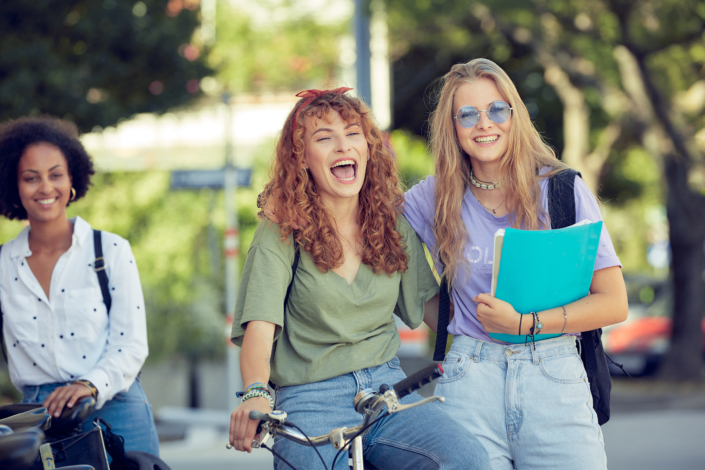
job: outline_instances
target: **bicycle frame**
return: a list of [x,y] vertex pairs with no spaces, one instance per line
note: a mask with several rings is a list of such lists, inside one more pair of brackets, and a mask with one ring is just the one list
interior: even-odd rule
[[[316,447],[331,444],[337,451],[348,447],[353,470],[364,470],[364,459],[362,449],[362,436],[367,426],[374,422],[385,409],[391,415],[436,401],[445,402],[444,397],[433,396],[408,405],[400,403],[400,399],[442,375],[443,371],[442,366],[434,364],[420,371],[390,388],[383,384],[377,392],[372,389],[364,389],[355,396],[353,402],[356,411],[365,416],[362,424],[350,428],[342,427],[333,429],[329,434],[308,438],[302,433],[287,423],[287,413],[281,410],[274,410],[266,414],[255,411],[250,411],[249,419],[262,421],[258,430],[258,435],[252,444],[252,448],[261,448],[272,436],[279,435],[298,444],[311,447]],[[231,449],[231,445],[227,443],[226,448]]]

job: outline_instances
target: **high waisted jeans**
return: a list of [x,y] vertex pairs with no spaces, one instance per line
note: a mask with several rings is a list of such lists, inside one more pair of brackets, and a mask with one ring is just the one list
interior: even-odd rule
[[452,411],[449,415],[478,438],[489,454],[493,470],[559,470],[597,470],[607,468],[602,433],[592,406],[592,398],[585,370],[576,349],[574,337],[569,336],[546,340],[535,343],[507,345],[485,342],[463,336],[455,336],[450,350],[443,364],[445,371],[436,388],[436,394],[446,397],[446,404]]
[[[376,467],[387,470],[489,469],[489,464],[486,452],[475,437],[448,417],[446,404],[432,403],[398,413],[384,418],[370,428],[363,438],[363,453],[366,460]],[[381,384],[392,385],[404,379],[405,375],[400,368],[398,358],[394,359],[377,367],[364,369],[319,382],[301,385],[281,387],[276,392],[277,408],[287,412],[288,420],[302,428],[308,436],[326,435],[336,427],[353,427],[362,423],[363,417],[354,410],[353,399],[358,392],[366,388],[379,389]],[[310,470],[323,468],[320,460],[312,448],[300,445],[281,437],[276,437],[273,449],[298,469]],[[329,468],[337,452],[330,444],[318,448]],[[346,451],[337,460],[335,470],[348,470],[348,456]],[[403,398],[401,403],[412,403],[422,399],[415,393]],[[279,470],[290,469],[287,465],[275,457],[274,468]]]
[[[118,393],[99,410],[94,411],[82,424],[83,431],[88,431],[94,427],[93,420],[99,416],[111,425],[112,432],[123,437],[125,451],[141,451],[150,453],[159,456],[159,441],[150,405],[140,383],[138,377],[127,391]],[[23,388],[23,398],[22,403],[34,403],[41,404],[51,393],[55,389],[62,386],[69,385],[68,383],[54,383],[35,386],[27,386]]]

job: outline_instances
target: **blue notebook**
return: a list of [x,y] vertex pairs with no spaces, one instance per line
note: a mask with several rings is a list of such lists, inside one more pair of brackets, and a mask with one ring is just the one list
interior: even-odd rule
[[[566,305],[588,295],[592,279],[603,222],[591,223],[587,220],[566,228],[554,230],[530,231],[510,228],[498,231],[495,237],[495,245],[492,290],[494,296],[511,304],[518,313],[526,314]],[[489,333],[490,338],[509,343],[525,343],[527,336],[496,333]],[[560,334],[540,334],[535,336],[536,341],[556,337]]]

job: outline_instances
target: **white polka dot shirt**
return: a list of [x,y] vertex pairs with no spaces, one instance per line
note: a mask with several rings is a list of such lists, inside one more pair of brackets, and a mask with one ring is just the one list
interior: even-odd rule
[[0,255],[0,305],[3,310],[5,347],[8,353],[10,377],[14,385],[21,390],[24,386],[69,382],[82,379],[91,381],[98,389],[98,408],[121,391],[125,391],[132,385],[148,354],[144,301],[137,268],[129,243],[117,235],[102,231],[103,253],[112,301],[110,315],[106,310],[97,276],[93,266],[95,259],[92,229],[88,223],[78,217],[72,219],[74,230],[71,247],[59,258],[52,275],[48,298],[29,267],[26,258],[32,255],[28,243],[29,226],[15,238],[3,246]]

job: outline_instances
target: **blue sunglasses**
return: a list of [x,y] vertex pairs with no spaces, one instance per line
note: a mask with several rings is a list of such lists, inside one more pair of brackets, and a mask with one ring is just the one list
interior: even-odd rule
[[508,104],[502,101],[496,101],[490,104],[489,109],[481,111],[472,106],[464,106],[459,109],[456,116],[454,118],[462,128],[472,128],[478,123],[481,112],[486,112],[490,120],[497,124],[501,124],[505,122],[511,117],[512,109]]

